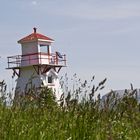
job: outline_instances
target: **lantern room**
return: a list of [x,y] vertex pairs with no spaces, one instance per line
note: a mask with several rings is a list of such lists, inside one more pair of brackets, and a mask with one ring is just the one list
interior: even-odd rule
[[37,33],[37,28],[33,28],[33,33],[19,40],[18,43],[22,45],[21,46],[22,54],[20,55],[12,56],[8,57],[8,67],[9,69],[27,66],[32,65],[47,65],[62,66],[66,66],[66,57],[65,55],[60,53],[56,51],[57,52],[52,53],[51,46],[51,45],[54,41],[54,40],[48,37],[41,34]]

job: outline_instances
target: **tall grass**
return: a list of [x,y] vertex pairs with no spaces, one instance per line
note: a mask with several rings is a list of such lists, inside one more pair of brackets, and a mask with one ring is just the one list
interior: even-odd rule
[[[90,83],[86,81],[80,84],[72,90],[68,92],[66,99],[62,98],[60,105],[56,104],[54,95],[52,93],[48,88],[41,90],[40,94],[36,95],[36,91],[30,90],[26,97],[22,98],[22,102],[20,105],[15,102],[12,107],[7,107],[1,104],[0,107],[0,139],[3,140],[66,140],[118,140],[122,139],[127,140],[140,140],[140,105],[134,97],[133,95],[137,94],[135,90],[120,99],[117,98],[113,91],[109,94],[105,100],[101,100],[99,95],[97,101],[93,100],[94,94],[98,91],[104,87],[105,79],[99,83],[96,87],[94,86],[89,87]],[[88,100],[82,100],[78,103],[78,96],[81,91],[87,92],[89,96]],[[72,91],[76,93],[76,96],[71,96]],[[91,81],[95,79],[93,77]]]

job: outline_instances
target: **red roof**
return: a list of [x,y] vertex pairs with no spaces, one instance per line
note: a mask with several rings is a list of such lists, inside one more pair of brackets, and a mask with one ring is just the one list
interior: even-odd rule
[[48,37],[43,35],[36,32],[36,28],[32,28],[34,29],[34,33],[31,34],[19,40],[18,43],[30,42],[35,41],[39,41],[37,40],[41,39],[48,42],[53,42],[54,40]]

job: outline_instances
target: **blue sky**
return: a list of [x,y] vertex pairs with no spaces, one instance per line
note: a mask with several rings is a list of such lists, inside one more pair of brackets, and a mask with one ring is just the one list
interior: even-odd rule
[[70,76],[75,73],[83,79],[89,79],[95,74],[97,82],[107,77],[106,90],[115,89],[122,89],[129,88],[131,83],[133,83],[134,87],[140,87],[140,78],[139,74],[140,70],[140,61],[139,63],[140,55],[140,1],[138,0],[75,0],[14,0],[9,2],[9,0],[0,0],[0,46],[1,50],[0,53],[1,58],[0,65],[1,66],[0,73],[1,71],[0,79],[4,79],[7,80],[7,84],[11,86],[11,71],[4,70],[7,66],[7,56],[21,54],[20,45],[16,42],[23,37],[31,33],[33,27],[38,27],[38,32],[53,38],[55,42],[52,47],[55,50],[66,53],[68,61],[68,67],[62,70],[61,74],[67,72]]

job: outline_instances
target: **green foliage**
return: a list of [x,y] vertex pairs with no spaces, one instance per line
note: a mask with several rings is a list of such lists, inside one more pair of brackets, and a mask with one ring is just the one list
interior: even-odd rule
[[[85,86],[89,84],[85,81],[82,85],[81,89],[85,88],[88,89],[89,95],[90,96],[89,100],[83,100],[80,102],[78,102],[77,97],[73,99],[69,92],[66,98],[66,102],[65,106],[64,103],[59,105],[55,102],[55,98],[51,90],[47,88],[43,89],[39,92],[35,90],[30,90],[22,100],[22,104],[15,104],[9,108],[2,105],[0,107],[0,140],[26,140],[24,139],[31,140],[119,140],[123,139],[125,140],[140,139],[140,106],[136,99],[133,96],[136,92],[133,91],[122,98],[118,99],[113,91],[110,93],[104,101],[100,99],[100,96],[98,96],[98,100],[93,100],[93,96],[95,92],[99,91],[101,87],[103,87],[105,79],[96,86],[93,86],[90,90]],[[73,90],[76,91],[76,89]]]
[[48,88],[49,87],[44,87],[40,89],[37,89],[33,87],[33,88],[28,90],[28,91],[25,92],[23,96],[20,96],[20,94],[15,97],[17,98],[15,98],[13,106],[16,107],[18,106],[19,107],[23,109],[32,108],[41,108],[39,109],[45,108],[50,109],[56,107],[57,107],[57,103],[55,98],[55,94],[53,93],[52,89]]

